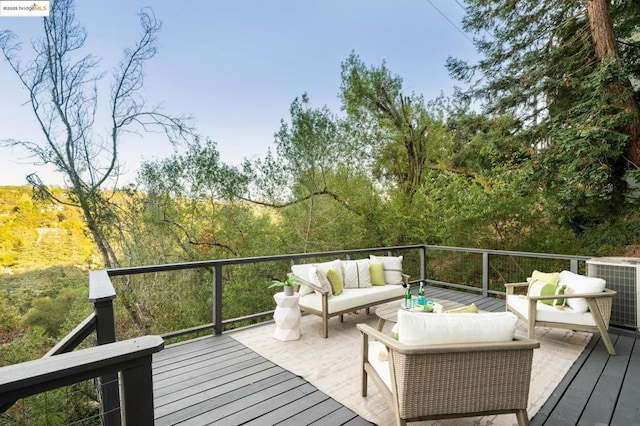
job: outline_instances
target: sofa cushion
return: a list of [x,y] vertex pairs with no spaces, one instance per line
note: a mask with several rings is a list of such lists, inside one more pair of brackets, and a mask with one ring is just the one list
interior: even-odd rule
[[379,262],[370,262],[369,266],[371,283],[373,285],[385,285],[383,264]]
[[541,281],[547,284],[557,285],[559,281],[560,274],[556,272],[552,273],[546,273],[534,270],[531,277],[531,281]]
[[[565,294],[573,294],[596,293],[602,292],[606,285],[606,281],[600,278],[582,276],[568,271],[562,271],[560,274],[559,284],[566,285]],[[577,313],[583,313],[589,309],[585,298],[568,298],[566,303],[570,307]]]
[[324,292],[328,294],[328,297],[332,297],[333,293],[332,291],[332,287],[328,279],[324,273],[318,268],[314,266],[310,270],[310,281],[317,286],[321,288]]
[[344,282],[344,288],[368,288],[372,286],[370,278],[369,263],[369,259],[363,259],[361,260],[351,260],[341,261],[343,282]]
[[[373,286],[367,289],[344,289],[343,293],[328,300],[328,313],[331,314],[338,312],[348,311],[359,306],[371,306],[381,301],[395,298],[400,299],[404,294],[404,288],[400,285],[387,285],[383,286]],[[300,297],[299,301],[299,305],[317,311],[322,311],[322,299],[320,295],[316,293],[312,293]]]
[[510,312],[468,313],[462,313],[454,315],[431,313],[419,313],[406,311],[401,309],[398,313],[398,341],[410,345],[469,343],[505,342],[513,340],[517,321],[517,316]]
[[327,278],[331,285],[332,291],[334,295],[339,295],[343,293],[344,287],[343,279],[341,275],[336,268],[330,268],[327,272]]
[[[589,326],[596,326],[595,322],[590,312],[577,312],[567,305],[562,311],[556,308],[542,303],[539,300],[536,305],[536,320],[544,322],[566,323]],[[528,308],[529,302],[524,296],[518,295],[507,295],[506,304],[515,310],[524,318],[528,319]]]
[[[534,280],[529,286],[528,291],[528,296],[543,296],[564,295],[566,289],[566,285],[562,284],[558,285],[546,283],[538,280]],[[561,307],[565,305],[565,298],[560,298],[558,299],[546,299],[539,301],[542,303],[553,306],[557,306]]]
[[384,271],[384,279],[386,284],[400,284],[403,282],[402,271],[402,266],[403,256],[380,256],[370,255],[370,261],[373,262],[382,263]]
[[[342,275],[342,273],[339,259],[323,263],[301,264],[292,265],[291,269],[293,274],[299,277],[304,280],[312,282],[314,284],[319,285],[312,280],[310,276],[311,268],[315,266],[326,275],[327,271],[331,268],[336,268],[340,275]],[[313,293],[313,289],[307,286],[301,286],[299,293],[301,297],[307,294]]]
[[477,313],[479,312],[476,305],[473,303],[470,305],[452,309],[445,311],[445,313]]

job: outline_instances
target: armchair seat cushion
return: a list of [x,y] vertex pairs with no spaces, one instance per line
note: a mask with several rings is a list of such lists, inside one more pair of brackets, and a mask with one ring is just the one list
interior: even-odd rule
[[[575,324],[589,326],[597,326],[590,311],[577,313],[570,306],[565,306],[562,311],[553,306],[542,303],[539,300],[536,305],[536,321],[558,323]],[[507,295],[507,305],[514,310],[524,318],[528,319],[529,302],[527,298],[516,295]]]
[[373,341],[368,344],[368,361],[375,370],[389,390],[392,390],[390,371],[388,356],[388,352],[386,346],[380,342]]
[[[384,299],[401,298],[404,294],[404,288],[400,285],[394,285],[388,284],[383,286],[373,286],[365,289],[349,288],[345,288],[340,295],[332,297],[328,306],[328,314],[347,311],[356,306],[374,305],[379,301]],[[318,311],[322,311],[322,296],[315,292],[300,297],[299,302],[300,306],[312,309]]]

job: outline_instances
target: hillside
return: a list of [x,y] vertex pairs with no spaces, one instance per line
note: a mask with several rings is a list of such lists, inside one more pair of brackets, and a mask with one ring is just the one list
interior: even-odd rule
[[[3,274],[9,274],[48,268],[53,266],[74,265],[87,268],[100,260],[92,242],[87,236],[86,229],[78,211],[72,207],[53,204],[47,201],[33,200],[32,189],[26,185],[19,187],[0,187],[0,265]],[[56,189],[56,195],[64,199],[64,190]]]

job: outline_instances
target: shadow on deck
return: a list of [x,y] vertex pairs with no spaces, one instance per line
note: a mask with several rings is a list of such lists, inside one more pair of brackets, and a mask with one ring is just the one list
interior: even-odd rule
[[[254,352],[228,335],[202,338],[170,346],[153,357],[153,373],[156,425],[189,425],[272,425],[371,425],[371,423],[306,381]],[[637,404],[640,387],[640,347],[637,333],[611,328],[610,333],[618,355],[610,358],[598,335],[594,336],[559,385],[531,421],[532,425],[607,424],[614,425],[640,424],[640,409]],[[487,311],[504,311],[504,301],[450,290],[429,288],[430,297],[466,304],[475,303],[479,309]]]

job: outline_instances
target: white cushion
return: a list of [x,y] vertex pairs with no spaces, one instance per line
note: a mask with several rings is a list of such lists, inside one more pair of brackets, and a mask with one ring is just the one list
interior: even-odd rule
[[327,293],[329,298],[333,296],[331,285],[325,274],[317,267],[313,266],[310,270],[309,280],[314,284],[321,288],[323,291]]
[[344,288],[368,288],[372,286],[370,278],[369,264],[370,264],[369,259],[364,259],[360,260],[351,260],[341,261],[343,282],[344,284]]
[[[560,276],[559,285],[566,285],[565,294],[573,294],[596,293],[602,292],[606,285],[606,281],[600,278],[582,276],[568,271],[561,271]],[[568,298],[566,301],[567,305],[573,309],[577,313],[584,313],[589,309],[585,298]]]
[[[310,270],[313,265],[311,264],[297,264],[291,266],[292,273],[296,276],[308,281],[309,280]],[[301,285],[299,291],[300,296],[302,296],[313,292],[313,289],[305,285]]]
[[[344,289],[342,294],[335,296],[328,300],[328,313],[331,314],[336,312],[347,311],[357,306],[370,305],[383,300],[396,298],[400,299],[404,294],[404,288],[400,285],[386,285],[384,286],[373,286],[367,289]],[[299,302],[300,306],[318,311],[322,311],[322,296],[316,293],[312,293],[300,297]],[[400,308],[400,300],[398,300],[398,308]]]
[[391,380],[387,349],[381,342],[373,341],[368,344],[368,360],[371,365],[376,371],[386,386],[391,390]]
[[[340,260],[336,258],[336,260],[328,262],[313,264],[300,264],[292,265],[291,269],[293,274],[304,280],[309,281],[314,284],[320,286],[320,283],[315,281],[317,279],[311,279],[311,268],[316,267],[326,275],[327,271],[331,268],[335,268],[342,276]],[[300,287],[299,293],[301,297],[307,294],[313,293],[313,289],[304,285]]]
[[370,261],[375,262],[382,263],[383,265],[385,281],[386,284],[400,284],[403,282],[402,273],[402,266],[403,256],[380,256],[370,255]]
[[[562,311],[553,306],[544,304],[538,301],[536,305],[536,320],[546,322],[550,322],[565,323],[590,326],[596,326],[595,322],[590,312],[576,312],[570,306],[565,306]],[[506,304],[512,308],[525,318],[528,319],[528,301],[525,297],[517,295],[507,295]]]
[[398,313],[398,338],[400,342],[410,345],[443,344],[482,342],[498,342],[511,341],[514,335],[517,321],[517,316],[510,312],[486,313],[461,313],[453,315],[447,314],[410,312],[400,309]]

